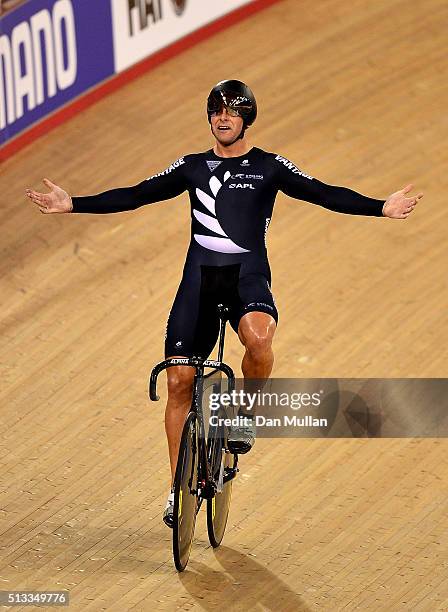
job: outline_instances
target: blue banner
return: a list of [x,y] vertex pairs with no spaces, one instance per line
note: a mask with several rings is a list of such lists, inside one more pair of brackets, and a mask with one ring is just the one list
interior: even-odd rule
[[0,19],[0,146],[13,137],[63,105],[114,74],[114,61],[112,23],[110,0],[30,0]]

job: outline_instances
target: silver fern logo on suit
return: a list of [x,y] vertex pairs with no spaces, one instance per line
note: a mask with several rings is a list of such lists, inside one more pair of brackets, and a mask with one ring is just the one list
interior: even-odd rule
[[[209,183],[210,190],[214,197],[196,187],[196,196],[202,204],[211,214],[206,214],[194,208],[193,209],[193,214],[196,220],[206,228],[221,237],[199,234],[194,234],[194,238],[196,242],[206,249],[222,253],[232,254],[241,253],[246,253],[250,251],[239,246],[228,237],[218,220],[215,208],[216,202],[216,198],[223,185],[216,176],[211,176]],[[224,175],[223,179],[224,183],[232,176],[228,170]]]

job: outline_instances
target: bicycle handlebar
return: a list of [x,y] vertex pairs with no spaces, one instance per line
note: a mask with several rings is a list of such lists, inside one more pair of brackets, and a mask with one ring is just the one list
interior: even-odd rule
[[154,367],[151,373],[149,383],[149,396],[152,401],[157,401],[160,399],[156,392],[157,378],[161,371],[170,367],[181,365],[195,367],[197,372],[199,368],[210,367],[223,372],[229,380],[229,391],[232,392],[235,386],[233,369],[223,362],[211,360],[203,360],[197,357],[187,358],[177,358],[175,357],[162,361]]

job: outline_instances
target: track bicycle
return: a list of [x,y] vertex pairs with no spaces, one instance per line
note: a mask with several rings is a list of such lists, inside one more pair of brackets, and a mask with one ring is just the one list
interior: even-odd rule
[[[229,309],[219,304],[220,328],[217,360],[204,360],[198,357],[186,358],[170,358],[156,365],[151,372],[149,386],[149,398],[156,402],[159,398],[156,389],[158,374],[167,368],[182,365],[195,367],[191,407],[183,427],[174,482],[173,553],[176,568],[179,572],[184,570],[189,558],[194,534],[196,518],[203,501],[207,500],[207,527],[210,544],[214,547],[219,546],[224,536],[231,500],[232,482],[238,471],[238,455],[230,452],[227,446],[228,428],[221,423],[227,415],[222,406],[213,411],[216,419],[206,418],[204,398],[207,392],[220,393],[224,391],[231,393],[235,387],[235,380],[233,370],[222,361],[223,357],[225,330]],[[206,375],[205,368],[212,368]]]

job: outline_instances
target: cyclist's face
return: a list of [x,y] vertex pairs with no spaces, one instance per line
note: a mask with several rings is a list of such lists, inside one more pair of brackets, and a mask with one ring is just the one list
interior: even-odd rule
[[230,114],[229,110],[224,106],[219,110],[211,115],[211,121],[212,133],[219,142],[224,145],[234,142],[235,140],[240,134],[243,128],[243,119],[234,113]]

